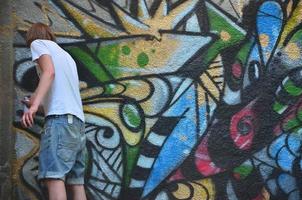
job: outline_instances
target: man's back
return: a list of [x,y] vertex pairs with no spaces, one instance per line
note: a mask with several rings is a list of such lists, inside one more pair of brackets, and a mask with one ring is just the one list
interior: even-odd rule
[[[79,82],[76,64],[70,55],[64,50],[60,47],[54,42],[50,40],[41,40],[39,39],[32,42],[31,47],[32,55],[32,59],[35,60],[44,54],[50,55],[52,59],[55,70],[55,77],[51,87],[44,99],[43,104],[45,115],[51,115],[72,114],[84,121],[84,114],[83,112],[79,89]],[[37,70],[39,72],[39,66]]]

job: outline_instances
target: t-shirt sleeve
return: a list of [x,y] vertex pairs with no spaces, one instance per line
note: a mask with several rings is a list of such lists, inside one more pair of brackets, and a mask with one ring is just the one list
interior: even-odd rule
[[43,42],[44,41],[38,40],[36,40],[32,42],[30,48],[31,46],[32,60],[33,61],[34,61],[38,59],[39,57],[45,54],[50,55],[50,53],[47,47]]

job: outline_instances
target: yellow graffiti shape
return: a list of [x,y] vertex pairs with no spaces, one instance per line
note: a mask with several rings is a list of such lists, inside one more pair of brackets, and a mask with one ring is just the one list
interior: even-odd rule
[[[164,35],[161,41],[155,40],[147,40],[143,39],[141,40],[137,40],[134,42],[126,42],[121,44],[121,46],[128,46],[131,50],[131,54],[127,55],[122,54],[120,57],[120,61],[123,65],[123,67],[134,68],[155,68],[166,67],[167,62],[169,61],[171,57],[180,45],[178,41],[174,38],[167,36],[169,35]],[[138,62],[138,60],[141,55],[145,55],[145,56],[148,61],[143,65]],[[121,70],[127,70],[122,68]]]
[[225,42],[230,40],[231,39],[231,35],[226,31],[222,31],[221,30],[220,35],[221,40],[225,41]]
[[68,2],[61,0],[58,1],[62,6],[71,16],[84,30],[86,33],[95,38],[100,37],[116,37],[127,34],[134,35],[151,35],[160,40],[161,38],[160,30],[171,30],[187,15],[194,9],[196,4],[197,4],[198,0],[187,0],[182,3],[168,13],[168,5],[166,0],[162,0],[160,4],[153,17],[149,15],[149,11],[144,1],[140,0],[138,3],[138,18],[134,18],[116,3],[112,3],[112,6],[116,15],[117,15],[125,30],[125,32],[119,30],[115,28],[104,23],[94,21],[91,17],[81,11]]
[[131,98],[136,99],[134,100],[139,101],[143,100],[148,97],[151,91],[151,87],[150,84],[144,81],[138,80],[131,80],[129,81],[121,81],[120,83],[126,86],[126,90],[123,92],[123,96],[124,95]]
[[269,36],[265,34],[260,34],[259,36],[259,40],[262,47],[267,47],[269,43]]
[[[160,41],[161,35],[158,30],[171,30],[189,13],[193,10],[198,0],[187,0],[172,10],[168,14],[167,4],[166,0],[163,0],[158,8],[155,13],[153,17],[146,15],[145,14],[143,19],[136,20],[136,19],[132,17],[118,6],[114,3],[113,6],[115,11],[122,23],[127,32],[133,35],[140,34],[144,34],[151,35],[155,37]],[[139,7],[142,8],[142,6]],[[139,9],[142,10],[144,9]]]
[[83,100],[94,97],[95,96],[101,95],[104,91],[105,90],[101,87],[92,87],[94,88],[89,88],[81,91],[81,96],[82,100]]
[[283,45],[285,39],[291,31],[301,23],[302,23],[302,1],[299,1],[296,7],[291,16],[286,23],[283,30],[279,44],[279,47]]
[[[32,14],[28,13],[26,13],[26,20],[24,14],[25,13],[19,13],[24,9],[17,9],[17,14],[16,18],[17,22],[17,29],[21,31],[27,31],[33,23],[42,22],[48,25],[50,25],[55,34],[55,35],[62,36],[80,37],[81,33],[74,27],[63,17],[46,1],[38,1],[33,4],[33,2],[27,1],[22,1],[21,5],[17,5],[19,6],[23,6],[27,8],[29,7],[29,8],[33,10]],[[42,14],[37,14],[37,13],[41,13]]]
[[215,198],[215,193],[214,188],[215,188],[213,183],[211,179],[204,179],[200,180],[191,182],[179,183],[177,184],[178,188],[176,191],[172,192],[172,194],[175,198],[180,199],[185,199],[198,200],[203,199],[214,200]]
[[291,42],[291,43],[288,44],[284,49],[285,52],[289,58],[293,60],[297,60],[300,59],[302,51],[301,53],[301,50],[296,43]]
[[94,38],[103,37],[112,37],[121,35],[125,34],[121,33],[114,28],[100,22],[96,23],[96,22],[92,20],[93,19],[86,14],[81,12],[76,8],[74,7],[69,3],[61,0],[59,1],[62,6],[71,16],[75,21],[79,23],[79,24],[84,30],[89,35]]
[[[122,133],[123,137],[128,145],[133,146],[138,144],[141,140],[143,136],[144,132],[144,130],[140,130],[139,132],[134,132],[128,129],[124,124],[121,119],[120,110],[119,112],[120,104],[120,103],[116,102],[120,100],[121,99],[113,99],[115,98],[109,99],[96,98],[88,101],[84,101],[84,105],[83,109],[85,113],[88,113],[93,114],[97,116],[104,117],[110,120],[116,124],[117,124],[120,129]],[[96,101],[100,101],[100,103],[95,103],[93,102],[98,102]]]

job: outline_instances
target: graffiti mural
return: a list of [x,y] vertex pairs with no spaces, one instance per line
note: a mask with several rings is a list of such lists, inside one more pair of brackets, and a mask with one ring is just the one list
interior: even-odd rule
[[22,97],[33,92],[38,80],[29,50],[24,43],[25,32],[31,24],[39,21],[49,24],[57,35],[57,42],[76,59],[81,82],[80,89],[85,112],[88,155],[86,159],[86,191],[90,200],[189,200],[193,199],[224,200],[300,200],[302,193],[302,97],[302,0],[260,0],[254,1],[232,0],[47,0],[16,0],[17,31],[15,37],[15,65],[16,115],[14,125],[16,136],[16,157],[13,175],[16,193],[19,199],[46,199],[44,188],[37,181],[39,139],[43,124],[43,116],[38,115],[32,128],[24,129],[20,124],[22,106],[19,102]]

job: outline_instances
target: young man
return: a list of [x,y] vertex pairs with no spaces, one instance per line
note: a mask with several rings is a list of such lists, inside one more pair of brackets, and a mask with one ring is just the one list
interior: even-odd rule
[[79,82],[76,64],[70,55],[55,43],[55,37],[47,25],[40,23],[36,23],[27,31],[27,44],[31,47],[32,58],[38,65],[36,69],[40,78],[38,86],[27,104],[29,109],[22,115],[22,124],[26,127],[31,127],[34,122],[34,117],[40,105],[42,105],[45,115],[45,121],[44,130],[41,136],[39,158],[39,170],[38,179],[44,182],[48,189],[49,200],[67,200],[65,185],[72,195],[73,200],[86,200],[84,186],[84,175],[85,165],[84,160],[86,147],[85,142],[86,142],[84,121],[84,116],[79,89]]

